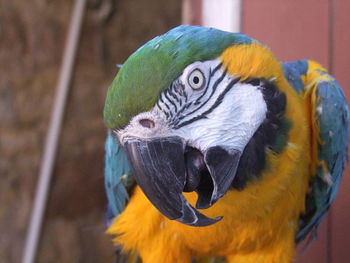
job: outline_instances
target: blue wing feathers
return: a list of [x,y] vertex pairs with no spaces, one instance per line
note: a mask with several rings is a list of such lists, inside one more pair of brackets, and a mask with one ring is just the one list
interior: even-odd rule
[[[320,67],[317,71],[320,77],[316,85],[316,105],[311,106],[315,107],[316,117],[316,121],[319,128],[319,135],[321,142],[318,146],[318,158],[321,164],[317,169],[317,173],[310,182],[311,192],[308,196],[306,202],[306,213],[300,217],[299,233],[297,233],[296,240],[298,242],[305,238],[311,231],[316,230],[330,206],[336,195],[346,163],[349,132],[348,124],[349,122],[349,113],[345,97],[338,83]],[[305,88],[305,84],[301,87],[301,76],[307,74],[307,60],[284,63],[283,67],[286,78],[293,88],[300,92],[304,92]]]
[[307,62],[307,60],[297,60],[299,61],[290,62],[286,62],[282,64],[282,69],[283,67],[284,74],[287,80],[292,86],[293,88],[299,92],[303,91],[304,89],[304,84],[301,78],[302,75],[306,75],[308,67]]
[[122,147],[121,147],[116,139],[112,136],[112,131],[108,131],[108,133],[105,144],[105,167],[104,174],[105,186],[108,202],[106,218],[107,220],[107,225],[109,225],[112,219],[123,211],[127,202],[129,197],[125,183],[125,177],[130,177],[130,168],[125,154]]

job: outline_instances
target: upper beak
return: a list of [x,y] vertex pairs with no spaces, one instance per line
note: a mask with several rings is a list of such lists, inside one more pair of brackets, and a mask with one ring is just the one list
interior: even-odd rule
[[235,150],[227,151],[221,147],[217,146],[208,149],[203,155],[196,152],[192,153],[188,153],[184,140],[176,135],[171,137],[162,137],[147,139],[129,138],[125,140],[124,147],[136,181],[147,197],[159,211],[167,217],[191,226],[205,226],[213,224],[220,220],[223,217],[210,218],[204,215],[191,206],[182,194],[185,191],[195,191],[198,193],[197,208],[207,208],[214,204],[217,200],[225,194],[232,182],[235,176],[241,153]]

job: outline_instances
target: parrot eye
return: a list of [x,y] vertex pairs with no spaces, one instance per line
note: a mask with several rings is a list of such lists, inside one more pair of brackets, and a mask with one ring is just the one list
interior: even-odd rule
[[203,73],[198,69],[194,69],[189,75],[188,79],[188,83],[192,89],[197,90],[198,90],[204,87],[205,85],[205,77]]

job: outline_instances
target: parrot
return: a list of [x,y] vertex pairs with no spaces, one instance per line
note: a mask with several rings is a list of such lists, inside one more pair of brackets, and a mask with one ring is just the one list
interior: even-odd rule
[[313,239],[318,227],[336,195],[347,161],[349,112],[345,97],[340,86],[324,67],[312,60],[304,59],[288,62],[280,62],[268,47],[247,35],[198,26],[180,25],[149,41],[134,52],[122,65],[107,92],[104,108],[104,121],[108,131],[105,144],[105,159],[104,178],[108,202],[107,211],[107,233],[126,257],[125,262],[155,262],[170,263],[209,262],[250,263],[289,263],[294,259],[296,246],[307,237]]

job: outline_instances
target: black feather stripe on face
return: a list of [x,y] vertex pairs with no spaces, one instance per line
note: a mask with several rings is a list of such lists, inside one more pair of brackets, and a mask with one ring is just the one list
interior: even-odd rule
[[179,124],[175,127],[177,129],[194,122],[204,118],[209,114],[216,108],[221,104],[225,96],[230,90],[239,80],[238,78],[232,80],[231,81],[224,90],[218,97],[215,102],[209,109],[193,118],[189,120],[183,122]]
[[282,151],[287,143],[288,136],[288,132],[290,128],[290,122],[285,116],[286,105],[287,103],[286,96],[283,92],[279,91],[275,84],[271,81],[268,81],[264,79],[253,78],[242,81],[245,83],[256,86],[261,87],[262,93],[267,106],[267,111],[266,118],[255,133],[246,146],[241,157],[236,176],[232,184],[233,189],[243,190],[245,187],[247,182],[258,178],[267,166],[266,154],[268,149],[279,154]]
[[[201,118],[195,117],[192,120],[181,122],[184,118],[188,117],[188,116],[196,114],[199,111],[205,106],[206,106],[213,96],[216,90],[219,85],[224,79],[227,74],[227,70],[225,70],[221,75],[215,82],[212,87],[211,93],[208,97],[207,100],[202,103],[197,107],[193,110],[185,115],[179,116],[173,126],[176,129],[180,128],[193,122],[204,117],[206,116],[202,114]],[[194,104],[194,105],[198,105],[199,104],[199,100],[207,93],[208,89],[210,86],[210,82],[212,78],[212,77],[220,68],[222,64],[219,64],[210,75],[207,86],[206,87],[203,94],[198,98]]]

